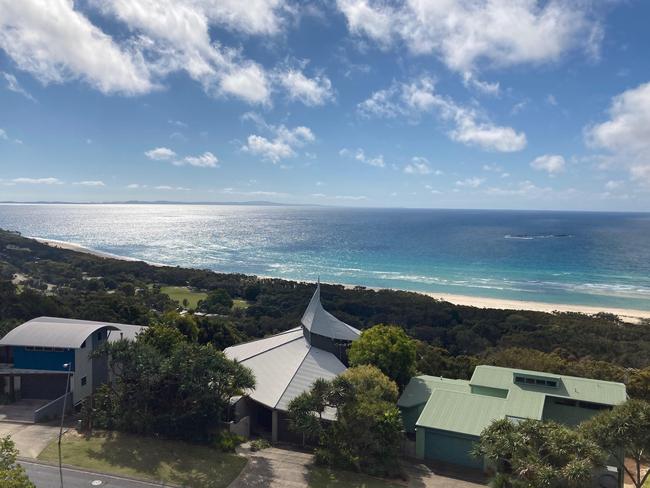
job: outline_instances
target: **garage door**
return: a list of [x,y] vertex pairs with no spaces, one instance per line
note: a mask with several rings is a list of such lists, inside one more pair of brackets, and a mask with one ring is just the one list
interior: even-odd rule
[[65,393],[67,384],[67,375],[63,374],[42,375],[37,374],[35,375],[21,375],[21,397],[29,399],[57,399]]
[[474,458],[470,453],[474,442],[479,439],[473,438],[460,437],[449,433],[427,430],[425,438],[425,458],[437,461],[481,469],[483,468],[483,463],[481,459]]

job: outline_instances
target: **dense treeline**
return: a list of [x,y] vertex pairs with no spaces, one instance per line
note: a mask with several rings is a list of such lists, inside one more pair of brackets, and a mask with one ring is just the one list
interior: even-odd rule
[[[101,258],[89,254],[54,248],[10,232],[0,231],[0,333],[23,321],[42,315],[49,315],[140,324],[166,323],[176,325],[186,335],[194,335],[200,343],[210,343],[220,348],[251,338],[260,337],[296,326],[313,292],[313,284],[176,267],[154,266],[145,263]],[[321,297],[326,308],[342,320],[362,330],[378,323],[398,325],[418,341],[418,371],[430,374],[467,377],[478,362],[546,370],[622,381],[650,377],[650,354],[650,324],[628,324],[606,314],[593,317],[571,313],[549,313],[487,309],[452,305],[417,293],[324,285]],[[159,290],[161,285],[187,286],[205,291],[224,290],[229,297],[244,299],[250,304],[246,309],[230,308],[213,317],[179,316],[175,311],[179,305]],[[11,279],[20,274],[26,280],[19,286],[12,284]],[[647,379],[639,388],[648,390]]]

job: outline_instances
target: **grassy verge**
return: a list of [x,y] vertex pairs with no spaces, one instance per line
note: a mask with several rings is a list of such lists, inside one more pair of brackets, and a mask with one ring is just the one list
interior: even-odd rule
[[174,286],[161,286],[161,292],[166,294],[173,300],[177,301],[181,305],[183,304],[183,300],[187,298],[189,308],[196,309],[199,300],[203,300],[207,297],[207,293],[203,292],[193,291],[186,287]]
[[245,309],[249,307],[249,303],[245,300],[241,299],[233,299],[233,308],[236,308]]
[[309,488],[403,488],[404,485],[402,485],[360,474],[347,471],[334,470],[321,467],[314,467],[310,469],[309,478]]
[[[102,472],[196,488],[219,488],[228,486],[238,475],[246,463],[245,459],[233,454],[226,454],[209,447],[189,444],[182,442],[161,440],[118,433],[97,433],[90,437],[86,437],[73,433],[67,433],[62,444],[63,463]],[[57,444],[55,440],[39,455],[40,460],[58,462]]]

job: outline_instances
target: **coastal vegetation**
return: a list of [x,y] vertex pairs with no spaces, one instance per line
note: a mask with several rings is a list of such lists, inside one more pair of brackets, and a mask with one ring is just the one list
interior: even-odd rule
[[0,486],[4,488],[35,488],[35,485],[28,478],[23,467],[19,465],[17,461],[18,457],[18,451],[10,436],[0,437]]
[[[0,231],[0,334],[31,318],[46,315],[147,325],[162,324],[178,328],[186,336],[219,349],[244,341],[283,331],[296,326],[313,291],[313,284],[195,269],[149,265],[145,263],[102,258],[93,255],[52,247],[7,231]],[[419,373],[468,379],[477,363],[533,369],[617,381],[627,381],[632,397],[648,399],[650,394],[650,327],[649,323],[629,324],[607,314],[591,316],[575,313],[552,313],[489,309],[459,306],[411,292],[322,285],[322,299],[328,310],[345,322],[363,330],[377,324],[393,324],[417,341],[416,368]],[[234,305],[216,316],[179,315],[184,306],[161,291],[170,286],[181,287],[207,295],[221,289],[232,299]]]
[[[363,472],[373,475],[394,477],[400,473],[399,460],[399,451],[401,443],[402,421],[396,405],[398,394],[397,384],[372,365],[362,365],[350,368],[331,381],[317,380],[309,391],[303,393],[290,402],[289,415],[292,429],[317,443],[315,460],[319,464]],[[332,412],[335,408],[337,413],[335,423],[323,419],[327,411]]]

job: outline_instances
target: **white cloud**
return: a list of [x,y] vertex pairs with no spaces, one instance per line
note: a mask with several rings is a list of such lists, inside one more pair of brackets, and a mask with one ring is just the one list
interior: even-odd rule
[[597,54],[602,34],[601,26],[591,16],[590,3],[567,0],[555,0],[547,2],[540,2],[533,0],[460,0],[434,1],[412,0],[396,3],[379,0],[337,0],[338,9],[345,15],[350,33],[377,41],[382,48],[401,41],[415,54],[433,54],[440,58],[450,69],[462,74],[473,73],[481,64],[507,66],[528,63],[536,64],[558,60],[566,52],[580,47],[592,55]]
[[302,71],[295,69],[288,69],[277,76],[280,83],[288,93],[290,99],[300,101],[308,106],[318,106],[323,105],[334,98],[331,81],[325,75],[320,75],[310,78],[304,75]]
[[146,185],[135,183],[134,183],[127,185],[126,189],[143,189],[148,187],[148,185]]
[[456,181],[456,186],[461,187],[473,188],[477,188],[482,185],[485,180],[484,178],[472,177],[471,178],[467,178],[463,180],[460,180]]
[[13,74],[5,72],[1,72],[7,83],[6,85],[8,90],[17,93],[34,102],[36,102],[35,98],[21,86],[17,79]]
[[588,127],[585,131],[587,142],[592,147],[602,149],[609,153],[609,165],[619,165],[628,169],[632,178],[642,183],[650,185],[650,81],[626,91],[614,97],[608,111],[610,119],[602,123]]
[[104,182],[99,180],[88,180],[84,181],[75,182],[72,184],[77,185],[91,187],[104,187],[106,186]]
[[505,188],[493,187],[488,188],[485,192],[489,195],[512,197],[512,196],[523,197],[529,199],[536,199],[548,196],[554,193],[553,189],[549,187],[540,187],[528,180],[524,180],[515,184],[512,184]]
[[607,182],[606,181],[605,188],[610,191],[611,191],[619,189],[624,186],[624,182],[619,180],[611,180]]
[[339,155],[352,158],[367,165],[384,168],[385,166],[384,156],[380,154],[374,157],[368,157],[363,149],[359,148],[355,151],[352,151],[346,148],[344,148],[339,151]]
[[167,161],[172,159],[176,157],[176,153],[172,150],[168,148],[164,147],[160,147],[147,151],[144,153],[149,159],[162,161],[163,160]]
[[8,137],[6,131],[4,129],[0,128],[0,139],[4,140],[8,140]]
[[60,179],[52,177],[40,178],[18,177],[20,178],[15,178],[10,181],[16,184],[24,184],[45,185],[59,185],[64,183]]
[[257,124],[259,128],[271,134],[270,138],[255,134],[249,135],[246,143],[241,149],[246,152],[260,156],[264,159],[272,162],[275,164],[283,160],[297,156],[296,150],[306,145],[315,141],[315,137],[312,131],[308,127],[300,126],[290,129],[283,125],[276,126],[266,123],[258,114],[252,113],[248,113],[243,116],[243,120],[251,120]]
[[179,166],[188,165],[198,167],[208,168],[208,167],[212,168],[217,167],[218,163],[218,159],[213,153],[209,152],[205,152],[198,156],[188,156],[180,160],[173,161],[173,164]]
[[547,154],[538,157],[531,162],[530,165],[533,169],[540,171],[545,171],[552,176],[565,171],[566,163],[565,158],[560,155]]
[[187,128],[188,126],[188,124],[180,120],[168,119],[168,123],[171,125],[177,126],[178,127]]
[[155,190],[168,191],[189,191],[192,189],[188,188],[179,186],[176,187],[168,185],[159,185],[154,187]]
[[404,167],[404,172],[408,174],[416,174],[423,175],[430,174],[434,171],[431,168],[427,159],[422,157],[412,157],[411,162]]
[[[21,70],[29,72],[43,83],[60,83],[75,79],[83,80],[101,92],[131,95],[146,93],[161,87],[167,75],[183,70],[212,96],[232,95],[250,103],[268,104],[271,91],[271,82],[262,66],[242,56],[240,49],[229,48],[211,39],[209,30],[214,26],[251,35],[270,36],[279,34],[296,11],[286,0],[221,0],[217,2],[208,0],[89,0],[82,2],[67,0],[22,0],[18,2],[3,1],[0,5],[0,46]],[[91,18],[120,24],[119,35],[107,35]]]
[[119,45],[74,8],[73,2],[68,0],[22,0],[18,2],[6,1],[0,3],[0,46],[21,70],[29,72],[43,83],[59,83],[72,79],[82,79],[103,93],[122,93],[131,95],[151,91],[154,87],[149,75],[149,71],[141,54],[126,46]]
[[496,125],[482,115],[474,108],[460,105],[448,97],[444,97],[435,91],[435,82],[426,75],[406,83],[394,83],[387,89],[375,92],[366,100],[358,105],[358,110],[361,115],[391,118],[398,116],[404,116],[412,119],[416,119],[425,113],[435,112],[442,120],[452,124],[453,128],[448,131],[448,136],[453,140],[468,145],[478,146],[485,150],[504,152],[515,152],[523,149],[527,143],[526,135],[510,127]]

